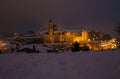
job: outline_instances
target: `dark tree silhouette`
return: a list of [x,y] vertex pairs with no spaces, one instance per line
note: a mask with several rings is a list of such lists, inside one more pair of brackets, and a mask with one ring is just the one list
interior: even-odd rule
[[102,33],[103,32],[97,32],[93,30],[92,30],[87,34],[89,34],[89,38],[92,40],[100,41],[103,40],[101,41],[110,40],[112,38],[111,35]]
[[78,45],[81,45],[77,42],[76,42],[74,43],[73,44],[72,49],[73,53],[75,51],[80,51],[80,46]]
[[118,41],[117,44],[118,48],[120,48],[120,22],[117,26],[116,31],[118,36],[116,37],[118,37],[117,40]]
[[120,37],[120,23],[117,27],[117,33]]

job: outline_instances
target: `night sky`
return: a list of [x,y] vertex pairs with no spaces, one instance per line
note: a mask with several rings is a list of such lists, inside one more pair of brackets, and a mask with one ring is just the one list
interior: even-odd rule
[[94,29],[96,31],[101,31],[103,32],[112,34],[114,31],[115,27],[120,21],[120,0],[1,0],[0,3],[0,31],[5,32],[9,31],[9,32],[13,31],[24,32],[30,30],[34,30],[39,31],[47,29],[48,26],[47,26],[49,19],[51,19],[58,24],[62,26],[63,26],[64,29],[77,29],[84,28],[88,30]]

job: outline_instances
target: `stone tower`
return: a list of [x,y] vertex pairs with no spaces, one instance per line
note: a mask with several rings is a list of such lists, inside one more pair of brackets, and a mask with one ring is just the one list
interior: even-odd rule
[[53,35],[53,24],[52,20],[49,20],[48,26],[49,38],[49,42],[52,43],[54,42]]
[[88,39],[88,35],[87,30],[86,32],[83,28],[82,30],[82,41],[87,41]]

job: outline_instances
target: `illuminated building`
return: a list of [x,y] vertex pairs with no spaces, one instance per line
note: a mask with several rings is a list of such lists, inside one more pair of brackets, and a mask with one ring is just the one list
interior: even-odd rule
[[52,43],[53,43],[53,23],[50,19],[48,24],[49,32],[49,42]]
[[94,31],[90,33],[89,33],[85,30],[84,29],[78,30],[64,30],[64,31],[61,29],[57,29],[60,27],[55,23],[54,23],[50,20],[48,24],[48,34],[44,35],[44,43],[72,43],[77,42],[81,44],[81,45],[85,45],[90,46],[88,47],[92,50],[101,50],[102,48],[104,49],[108,49],[115,48],[116,46],[115,39],[111,39],[109,35],[106,35],[100,32],[94,32]]
[[87,31],[84,30],[80,31],[82,30],[78,30],[74,31],[67,31],[65,34],[65,38],[66,42],[72,42],[70,43],[76,42],[80,42],[78,43],[83,42],[87,42],[88,40],[88,36]]
[[70,31],[63,31],[59,29],[58,30],[58,25],[54,23],[50,20],[48,24],[48,35],[46,36],[44,36],[44,41],[48,43],[62,43],[64,42],[68,43],[72,43],[77,41],[78,42],[84,42],[88,41],[88,35],[87,31],[86,31],[82,29],[83,30],[79,30],[75,31],[77,30],[72,31],[68,30]]

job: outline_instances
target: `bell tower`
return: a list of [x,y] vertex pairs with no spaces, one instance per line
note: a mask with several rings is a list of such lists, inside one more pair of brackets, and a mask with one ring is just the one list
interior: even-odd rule
[[49,20],[48,25],[49,38],[49,42],[52,43],[53,43],[54,39],[53,41],[53,24],[52,20]]

